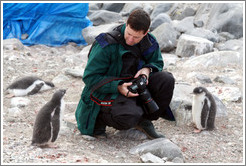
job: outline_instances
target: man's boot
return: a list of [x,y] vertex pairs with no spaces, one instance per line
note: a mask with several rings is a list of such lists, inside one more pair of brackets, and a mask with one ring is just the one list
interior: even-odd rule
[[163,111],[160,115],[161,118],[171,121],[175,121],[175,118],[169,105],[164,113]]
[[137,124],[136,129],[145,133],[149,139],[164,138],[165,138],[165,136],[161,134],[158,134],[155,130],[153,123],[149,120],[145,120],[147,119],[140,121],[138,125]]
[[97,117],[96,122],[94,129],[93,136],[97,138],[107,138],[106,129],[106,124],[101,120],[103,119],[98,118]]

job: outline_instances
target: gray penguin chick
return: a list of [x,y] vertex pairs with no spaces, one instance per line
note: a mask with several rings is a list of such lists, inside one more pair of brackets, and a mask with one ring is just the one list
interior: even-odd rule
[[36,117],[33,130],[32,143],[30,144],[37,146],[46,146],[46,145],[51,147],[50,144],[56,141],[60,128],[60,124],[62,120],[61,117],[63,110],[64,112],[65,104],[63,98],[66,92],[66,90],[62,89],[60,89],[53,94],[53,96],[49,102],[48,102],[41,108]]
[[14,96],[21,96],[32,95],[37,93],[41,91],[48,90],[54,87],[55,87],[53,83],[52,82],[44,81],[41,79],[35,76],[27,76],[22,78],[21,78],[15,81],[6,88],[8,89],[6,89],[8,93],[13,95]]
[[202,87],[195,87],[193,91],[193,95],[192,112],[192,116],[193,122],[198,130],[195,130],[195,132],[199,132],[202,130],[213,130],[215,126],[215,120],[216,112],[217,108],[215,100],[213,96],[206,88]]

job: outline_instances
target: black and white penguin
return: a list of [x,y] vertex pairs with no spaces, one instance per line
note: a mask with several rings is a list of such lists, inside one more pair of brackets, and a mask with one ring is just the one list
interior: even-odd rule
[[50,101],[45,104],[40,110],[37,115],[35,121],[33,131],[32,141],[32,145],[37,146],[43,147],[44,146],[52,147],[51,143],[55,142],[56,138],[57,139],[60,128],[60,127],[62,120],[62,114],[64,110],[65,106],[64,100],[63,99],[64,95],[67,91],[63,89],[60,89],[53,94],[53,96]]
[[38,92],[48,90],[54,87],[55,87],[53,83],[52,82],[44,81],[41,79],[35,76],[27,76],[17,80],[7,87],[7,92],[11,95],[9,95],[10,97],[15,96],[21,96],[32,95],[38,93]]
[[195,87],[193,91],[193,96],[192,111],[192,115],[193,123],[194,123],[197,130],[193,131],[197,133],[202,131],[200,130],[213,130],[215,126],[215,122],[216,110],[217,109],[215,100],[213,97],[213,96],[206,88],[202,87]]

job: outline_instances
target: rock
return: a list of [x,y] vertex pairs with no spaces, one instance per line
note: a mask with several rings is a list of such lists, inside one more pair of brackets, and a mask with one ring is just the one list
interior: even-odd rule
[[22,111],[17,107],[11,107],[13,108],[9,108],[8,111],[9,116],[15,117],[19,117],[21,115]]
[[206,39],[198,37],[191,36],[189,35],[184,34],[182,35],[181,35],[178,41],[176,51],[176,55],[182,57],[187,57],[200,55],[211,52],[213,48],[213,43],[210,41]]
[[85,28],[82,30],[82,34],[85,40],[88,44],[88,45],[92,44],[95,40],[95,37],[99,35],[99,34],[105,32],[103,33],[110,31],[115,27],[121,24],[115,23],[111,23],[113,24],[108,24],[96,26],[92,26]]
[[149,152],[140,156],[142,162],[145,163],[164,163],[164,161],[160,158],[154,155]]
[[150,16],[152,20],[153,19],[156,18],[159,14],[168,12],[168,10],[175,4],[173,3],[158,3],[160,4],[156,4]]
[[59,74],[59,75],[55,77],[52,81],[54,84],[58,84],[69,80],[70,79],[66,76],[62,74]]
[[176,157],[182,158],[183,160],[183,155],[179,147],[171,142],[171,141],[165,138],[159,138],[141,144],[137,146],[130,149],[130,153],[133,154],[137,154],[142,155],[148,153],[148,152],[160,158],[167,157],[168,160],[172,160]]
[[231,64],[239,65],[243,65],[243,59],[242,54],[241,56],[239,52],[231,51],[219,51],[217,52],[213,52],[201,55],[190,59],[186,61],[183,65],[183,67],[188,68],[192,68],[197,67],[206,69],[210,67],[212,68],[217,67],[226,67]]
[[208,83],[212,83],[211,79],[207,76],[205,75],[200,74],[195,77],[203,84]]
[[11,99],[11,107],[23,107],[27,106],[30,102],[30,100],[26,98],[22,97],[15,97]]
[[159,46],[162,52],[163,51],[168,52],[174,49],[175,49],[176,45],[177,33],[173,27],[168,23],[163,23],[163,24],[159,26],[152,32],[153,34],[156,38],[159,44]]
[[125,4],[126,3],[103,3],[102,8],[101,9],[110,11],[120,13],[123,8]]
[[65,73],[66,75],[70,75],[74,77],[81,77],[82,78],[83,77],[84,69],[83,69],[79,67],[78,67],[74,69],[68,69],[70,68],[65,69]]
[[92,45],[89,45],[85,47],[77,54],[76,53],[76,57],[80,59],[81,61],[82,59],[82,63],[86,64],[88,60],[88,55]]
[[122,20],[122,18],[120,14],[118,13],[105,10],[100,10],[95,12],[94,12],[90,15],[88,16],[91,21],[92,21],[94,26],[98,26],[99,25],[112,23],[116,22],[116,23]]
[[218,48],[219,51],[238,51],[242,49],[243,49],[243,40],[239,39],[237,40],[229,40],[224,43],[220,43],[215,46],[217,48]]
[[226,42],[224,41],[235,39],[235,36],[231,34],[228,32],[219,32],[221,33],[217,33],[219,34],[219,39],[220,37],[219,41],[222,42]]
[[10,38],[12,39],[7,39],[3,40],[3,49],[8,50],[23,50],[24,48],[24,46],[20,40],[16,38]]
[[174,16],[175,17],[172,19],[176,20],[174,19],[181,20],[185,18],[190,16],[194,16],[196,12],[193,8],[189,7],[187,7],[182,11],[177,11],[178,14]]
[[211,30],[215,30],[219,33],[222,32],[228,32],[232,34],[237,38],[239,38],[243,36],[243,11],[242,13],[243,4],[241,3],[203,3],[205,4],[201,4],[200,8],[198,9],[194,19],[194,22],[202,21],[204,25],[202,26],[206,29]]
[[192,30],[193,28],[194,30],[194,26],[193,22],[194,18],[192,15],[191,17],[187,17],[180,21],[176,21],[176,22],[174,21],[172,22],[174,29],[181,33],[181,34],[184,33],[185,33]]
[[181,83],[176,83],[175,86],[173,94],[173,97],[170,104],[171,109],[173,112],[175,119],[176,125],[179,126],[180,126],[192,123],[191,122],[191,118],[192,100],[192,94],[194,87],[193,87],[190,85],[185,84]]
[[[103,4],[104,3],[89,3],[89,8],[90,12],[92,10],[98,10],[102,8]],[[88,11],[88,13],[89,13],[89,12]]]
[[140,3],[126,3],[121,11],[121,12],[123,16],[127,16],[134,10],[138,8],[143,8],[142,4]]
[[195,3],[175,3],[172,7],[168,12],[168,13],[170,16],[172,20],[181,20],[187,17],[194,16],[196,14],[197,8],[200,6]]
[[214,92],[212,92],[214,98],[216,103],[217,108],[216,117],[228,117],[227,108],[221,100],[221,99],[218,98]]
[[82,139],[83,138],[88,141],[95,141],[96,139],[97,138],[87,135],[82,135]]
[[241,102],[242,100],[242,94],[239,88],[235,87],[228,87],[225,86],[221,87],[208,87],[208,90],[215,95],[221,100],[234,102]]
[[186,32],[186,34],[197,37],[204,38],[214,43],[216,43],[220,41],[219,35],[218,34],[206,29],[202,28],[195,28],[191,30]]
[[228,77],[221,76],[217,76],[214,80],[216,82],[218,82],[228,84],[235,84],[235,81],[234,81]]
[[162,24],[166,22],[167,23],[171,23],[171,21],[170,16],[165,13],[160,13],[162,14],[157,15],[157,17],[153,19],[153,21],[151,23],[150,27],[150,31],[152,31],[156,28]]
[[171,161],[174,163],[183,163],[184,162],[182,158],[176,157]]
[[172,54],[162,53],[162,57],[164,61],[164,69],[168,69],[168,67],[173,66],[175,67],[176,66],[176,62],[177,62],[179,58],[174,54]]
[[98,163],[110,163],[108,161],[101,158],[98,160]]

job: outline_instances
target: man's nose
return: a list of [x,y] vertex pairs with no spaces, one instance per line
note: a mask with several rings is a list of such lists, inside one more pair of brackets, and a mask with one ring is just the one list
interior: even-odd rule
[[131,35],[129,38],[129,41],[133,42],[134,40],[134,39]]

